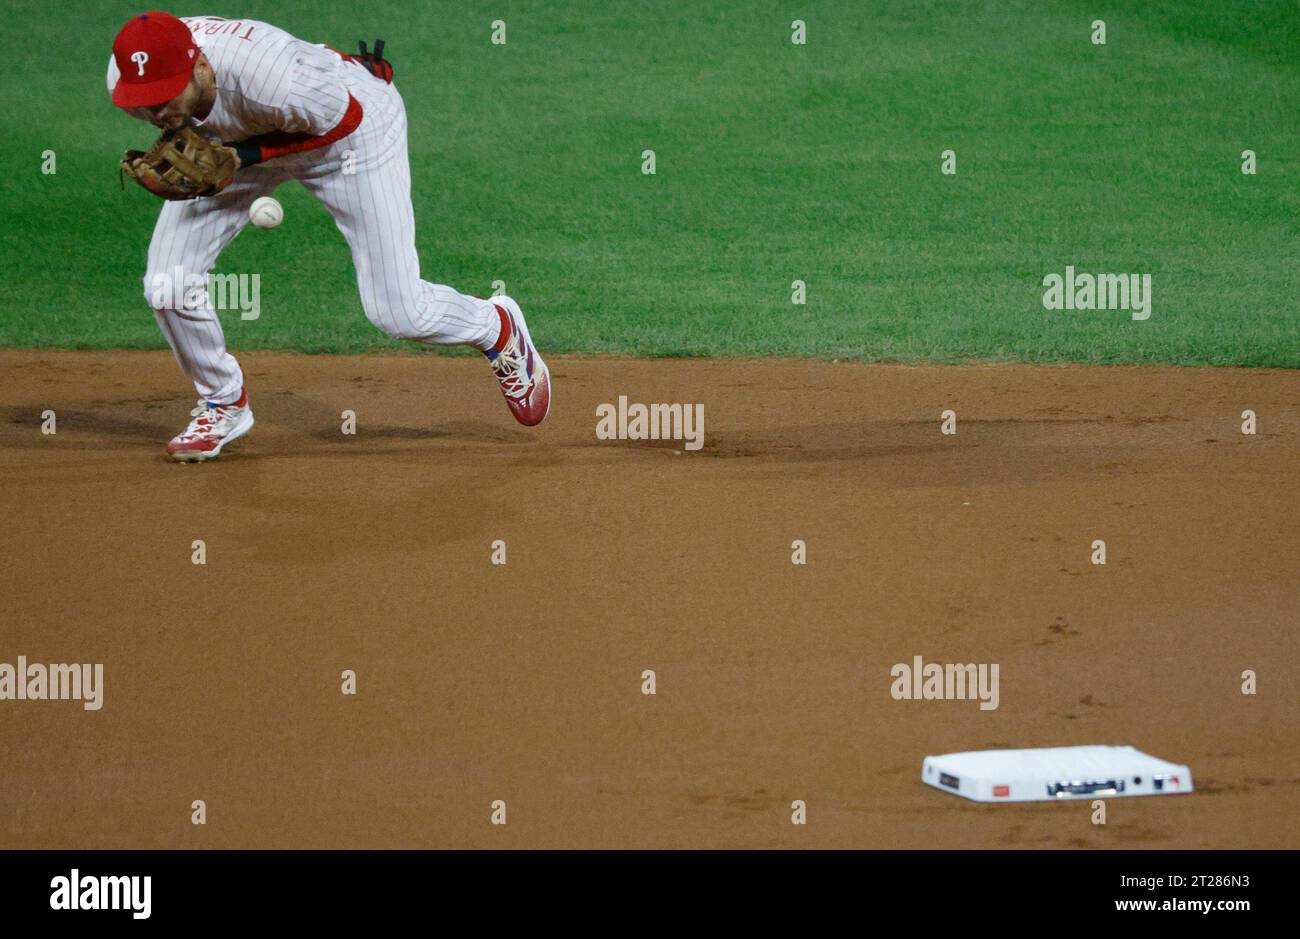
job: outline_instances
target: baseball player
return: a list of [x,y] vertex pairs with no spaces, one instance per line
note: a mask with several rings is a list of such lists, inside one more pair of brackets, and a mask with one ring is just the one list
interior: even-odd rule
[[165,199],[148,251],[145,294],[179,364],[201,396],[189,425],[166,446],[171,458],[187,462],[210,460],[253,426],[243,372],[225,345],[223,331],[206,290],[159,290],[174,278],[206,279],[221,252],[247,223],[252,202],[295,179],[325,205],[350,247],[363,307],[368,320],[390,336],[436,345],[467,344],[484,351],[514,417],[528,427],[542,422],[550,407],[550,372],[535,348],[518,302],[505,296],[486,301],[421,279],[410,190],[405,106],[392,80],[392,67],[376,52],[352,56],[306,42],[263,22],[205,16],[179,18],[156,10],[133,17],[116,36],[106,82],[114,105],[165,130],[163,134],[198,132],[192,140],[213,149],[204,159],[222,169],[196,197],[164,191],[158,173],[176,173],[188,160],[171,152],[149,169],[130,153],[122,167]]

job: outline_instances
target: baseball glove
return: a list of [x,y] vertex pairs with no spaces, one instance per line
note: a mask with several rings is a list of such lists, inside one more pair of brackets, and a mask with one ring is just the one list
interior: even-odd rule
[[234,149],[204,137],[191,127],[186,126],[174,131],[165,131],[148,151],[128,150],[120,163],[120,171],[154,194],[166,200],[188,200],[198,197],[216,195],[232,182],[240,163]]

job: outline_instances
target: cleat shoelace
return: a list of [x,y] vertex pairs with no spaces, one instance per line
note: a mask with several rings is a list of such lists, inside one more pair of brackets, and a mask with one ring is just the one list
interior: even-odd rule
[[183,442],[188,442],[215,432],[219,421],[224,420],[228,413],[228,408],[221,406],[214,406],[205,400],[200,400],[197,407],[191,411],[192,420],[190,424],[182,434],[178,435],[177,440]]
[[515,399],[521,399],[527,396],[533,384],[527,373],[526,356],[521,348],[520,336],[517,326],[509,341],[490,364],[500,383],[506,396]]

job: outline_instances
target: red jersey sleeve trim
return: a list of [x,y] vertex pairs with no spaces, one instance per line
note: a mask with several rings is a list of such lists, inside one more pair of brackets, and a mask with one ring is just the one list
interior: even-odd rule
[[362,105],[349,93],[348,105],[339,123],[327,133],[319,135],[278,131],[252,138],[241,143],[240,147],[256,146],[258,155],[257,162],[325,147],[353,133],[360,125],[364,116]]

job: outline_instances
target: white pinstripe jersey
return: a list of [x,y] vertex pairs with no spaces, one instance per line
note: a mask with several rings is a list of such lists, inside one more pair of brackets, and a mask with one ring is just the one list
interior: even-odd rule
[[[355,68],[324,46],[307,43],[272,25],[249,19],[231,20],[213,16],[181,17],[190,28],[195,42],[213,66],[218,91],[211,111],[201,124],[206,133],[229,144],[275,131],[321,135],[337,126],[348,106],[348,70]],[[119,77],[115,61],[110,55],[107,82],[110,95]]]

